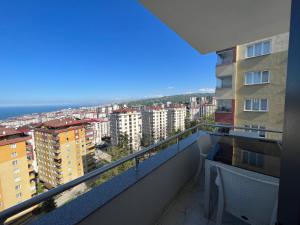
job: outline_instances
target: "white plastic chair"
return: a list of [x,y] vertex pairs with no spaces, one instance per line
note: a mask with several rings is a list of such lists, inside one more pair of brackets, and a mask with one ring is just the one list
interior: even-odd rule
[[198,179],[199,176],[202,170],[205,158],[206,158],[209,151],[212,147],[212,141],[210,135],[204,132],[201,132],[199,138],[197,139],[197,143],[200,153],[200,158],[199,165],[197,169],[197,174],[196,172],[195,180]]
[[231,166],[221,164],[216,166],[217,172],[216,184],[218,187],[218,208],[217,212],[216,225],[221,225],[223,213],[224,210],[248,223],[252,225],[274,225],[276,221],[277,211],[277,206],[279,179],[245,170]]

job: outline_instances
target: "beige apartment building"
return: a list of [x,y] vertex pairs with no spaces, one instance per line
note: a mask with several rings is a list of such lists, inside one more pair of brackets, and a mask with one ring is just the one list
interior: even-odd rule
[[49,121],[42,124],[39,127],[35,128],[35,141],[37,158],[39,170],[39,179],[44,183],[46,187],[51,188],[66,183],[83,175],[85,171],[87,172],[91,166],[91,158],[94,153],[93,134],[91,129],[85,121],[68,118],[58,119]]
[[157,106],[151,106],[153,107],[148,107],[143,110],[142,113],[142,132],[144,145],[147,145],[152,144],[165,139],[167,136],[167,110],[161,107]]
[[168,135],[172,135],[174,132],[181,131],[185,130],[185,126],[186,110],[186,106],[178,104],[172,104],[174,105],[170,105],[167,109],[167,131]]
[[216,68],[217,84],[216,92],[217,108],[215,115],[216,122],[223,124],[231,124],[238,126],[245,127],[245,131],[253,133],[258,136],[262,137],[280,139],[282,135],[278,134],[252,131],[247,130],[247,128],[256,128],[282,130],[283,128],[284,106],[288,50],[288,43],[289,33],[283,33],[274,36],[255,41],[217,52],[218,60]]
[[24,201],[31,198],[32,196],[36,194],[36,187],[35,176],[32,164],[32,148],[29,142],[31,137],[20,131],[10,128],[6,128],[1,126],[0,129],[0,211],[6,209]]
[[113,146],[117,146],[120,142],[120,138],[121,136],[126,134],[128,137],[128,147],[132,150],[137,150],[139,149],[141,145],[142,127],[141,112],[128,108],[122,108],[112,112],[110,115],[111,127],[110,126],[111,136],[111,142]]

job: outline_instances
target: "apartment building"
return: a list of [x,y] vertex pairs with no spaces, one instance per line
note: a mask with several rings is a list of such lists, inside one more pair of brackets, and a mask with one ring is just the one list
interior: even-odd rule
[[36,187],[35,176],[32,164],[32,147],[29,142],[31,137],[20,131],[14,129],[2,127],[1,125],[0,130],[0,211],[1,211],[26,200],[31,198],[32,196],[36,194]]
[[55,187],[82,176],[89,166],[87,165],[89,156],[92,154],[93,149],[93,145],[91,137],[93,138],[92,130],[88,127],[86,122],[81,120],[76,120],[69,118],[63,118],[49,121],[41,124],[39,127],[35,128],[35,141],[37,158],[39,170],[39,179],[49,188]]
[[92,126],[94,138],[93,139],[93,143],[97,145],[97,144],[101,144],[103,142],[102,139],[110,136],[110,121],[106,118],[101,118],[97,119],[86,119],[85,121],[88,123]]
[[[218,60],[216,68],[217,84],[216,92],[217,104],[217,110],[215,117],[217,122],[223,124],[233,124],[237,126],[245,127],[245,131],[250,132],[247,128],[261,128],[283,130],[284,105],[287,67],[288,45],[289,33],[283,33],[277,35],[241,45],[228,49],[217,52]],[[281,135],[254,131],[250,131],[261,137],[281,139]]]
[[113,146],[117,146],[120,142],[120,138],[121,136],[126,134],[128,137],[128,147],[133,150],[137,150],[139,149],[141,144],[142,128],[141,112],[128,108],[122,108],[112,112],[110,116],[111,126],[110,131],[111,129],[111,142]]
[[153,106],[151,107],[146,107],[142,112],[142,129],[143,143],[144,145],[148,145],[163,140],[167,137],[167,110],[162,108],[162,107],[157,106]]
[[86,122],[84,125],[83,123],[85,135],[85,149],[84,147],[82,156],[84,173],[90,172],[90,171],[94,170],[96,166],[95,161],[95,133],[94,126],[92,123]]
[[178,104],[172,104],[174,105],[170,105],[167,109],[167,131],[168,135],[170,135],[177,131],[183,131],[185,128],[186,110],[186,106]]
[[190,120],[193,121],[200,119],[200,99],[197,97],[190,97],[189,103],[187,105],[187,110],[189,114]]

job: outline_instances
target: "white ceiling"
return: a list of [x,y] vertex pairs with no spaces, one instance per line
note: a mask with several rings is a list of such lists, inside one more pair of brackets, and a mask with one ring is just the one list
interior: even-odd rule
[[289,31],[290,10],[291,0],[140,0],[141,3],[164,22],[180,36],[188,42],[201,53],[206,53],[231,47],[236,45],[245,43],[277,34]]

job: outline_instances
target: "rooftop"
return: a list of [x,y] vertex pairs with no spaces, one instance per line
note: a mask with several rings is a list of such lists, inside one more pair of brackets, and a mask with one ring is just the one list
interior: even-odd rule
[[90,119],[82,119],[86,122],[90,123],[97,122],[101,122],[99,123],[103,122],[107,122],[110,121],[106,118],[99,118],[95,119],[97,118],[94,118]]
[[116,110],[115,110],[111,113],[116,114],[120,114],[133,113],[137,112],[137,110],[130,108],[121,108]]
[[43,127],[50,129],[57,129],[69,127],[73,126],[77,126],[82,125],[86,123],[86,121],[81,120],[77,120],[70,118],[64,118],[62,119],[57,119],[48,121],[42,124],[42,128]]
[[0,138],[12,135],[18,134],[22,134],[22,132],[18,130],[11,128],[7,128],[3,126],[0,126]]
[[165,109],[160,106],[148,106],[144,109],[147,110],[163,110]]

